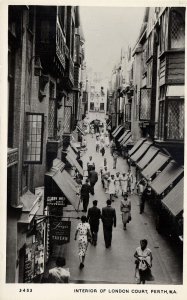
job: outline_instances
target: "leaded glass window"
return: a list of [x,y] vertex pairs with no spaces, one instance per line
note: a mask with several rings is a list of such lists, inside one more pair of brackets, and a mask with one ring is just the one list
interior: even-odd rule
[[163,140],[164,138],[164,114],[165,116],[164,111],[164,103],[165,103],[164,101],[160,101],[159,104],[159,129],[158,127],[159,135],[159,139]]
[[71,129],[72,115],[72,107],[70,106],[65,106],[64,109],[64,134],[71,133]]
[[181,13],[175,10],[171,10],[170,20],[171,24],[170,31],[170,45],[171,49],[182,48],[186,47],[185,46],[185,18],[181,10]]
[[184,138],[184,101],[182,100],[177,99],[173,100],[168,100],[167,109],[167,122],[166,126],[167,130],[167,139],[176,140],[183,140]]
[[34,163],[32,164],[42,163],[42,159],[43,139],[43,132],[44,116],[43,114],[31,113],[27,113],[26,115],[25,128],[26,132],[25,133],[24,154],[24,162],[27,163]]
[[125,121],[127,122],[131,122],[131,104],[126,104],[125,107]]
[[140,90],[140,100],[139,115],[139,119],[142,120],[148,120],[149,122],[151,115],[151,89],[149,88],[143,88],[141,89]]

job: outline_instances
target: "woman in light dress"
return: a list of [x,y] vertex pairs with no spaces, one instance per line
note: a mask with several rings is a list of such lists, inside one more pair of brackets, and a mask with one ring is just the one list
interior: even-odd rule
[[115,195],[117,199],[119,192],[120,194],[121,186],[121,181],[120,172],[117,172],[115,178]]
[[130,216],[131,208],[131,203],[129,199],[128,200],[128,196],[126,193],[124,196],[124,200],[123,198],[121,201],[120,209],[122,213],[122,217],[123,227],[125,231],[126,229],[126,224],[130,221],[131,217],[130,219],[131,215]]
[[109,147],[110,143],[108,134],[106,134],[105,139],[105,144],[107,148]]
[[113,201],[115,200],[111,199],[113,198],[111,197],[115,195],[115,177],[113,173],[109,178],[108,180],[109,184],[108,189],[110,197],[110,200]]
[[134,177],[132,172],[130,168],[128,174],[128,176],[129,182],[128,180],[129,190],[132,195],[134,192],[136,182],[135,177]]
[[79,249],[78,253],[80,261],[80,265],[79,267],[80,269],[84,268],[84,262],[88,245],[88,237],[91,237],[90,225],[89,224],[87,221],[87,220],[86,216],[82,216],[81,219],[81,223],[78,224],[75,234],[75,241],[77,238],[77,234],[78,236],[78,249]]
[[128,182],[128,178],[126,174],[127,173],[123,173],[121,177],[121,183],[122,195],[125,195],[127,192]]

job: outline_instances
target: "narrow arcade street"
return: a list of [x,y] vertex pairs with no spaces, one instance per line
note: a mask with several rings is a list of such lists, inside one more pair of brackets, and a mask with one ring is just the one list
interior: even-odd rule
[[[85,268],[81,271],[79,267],[78,248],[77,241],[74,241],[74,234],[79,220],[72,219],[71,234],[71,239],[69,244],[61,246],[55,246],[52,256],[48,264],[46,272],[46,277],[49,269],[55,265],[56,256],[66,256],[66,265],[70,270],[71,277],[69,283],[123,283],[127,284],[131,283],[135,283],[134,272],[135,267],[134,260],[134,254],[135,250],[139,245],[139,240],[144,238],[148,240],[148,247],[152,250],[153,256],[153,265],[152,270],[155,280],[150,284],[179,284],[182,279],[182,264],[179,258],[168,242],[163,236],[158,234],[155,228],[153,213],[152,209],[146,203],[145,214],[139,215],[139,207],[138,194],[129,195],[131,201],[132,209],[132,220],[127,226],[127,230],[124,232],[121,218],[120,205],[121,196],[111,204],[116,209],[117,219],[117,226],[113,230],[113,234],[112,247],[108,249],[105,248],[102,224],[100,223],[98,238],[98,243],[96,247],[89,244],[85,262]],[[87,135],[86,137],[87,141],[88,149],[82,157],[84,164],[84,169],[86,169],[86,164],[91,154],[96,165],[96,171],[99,172],[100,166],[103,158],[100,153],[96,153],[95,148],[95,136]],[[90,195],[89,207],[92,206],[92,200],[97,199],[99,208],[106,206],[107,195],[103,190],[99,175],[99,179],[95,187],[95,196]],[[126,161],[119,156],[117,164],[117,171],[128,171]],[[110,149],[106,148],[105,156],[107,160],[110,171],[114,173],[112,169],[112,157],[110,153]],[[77,212],[71,213],[71,215],[77,217]],[[85,213],[79,212],[79,217]],[[79,209],[82,210],[82,204]]]

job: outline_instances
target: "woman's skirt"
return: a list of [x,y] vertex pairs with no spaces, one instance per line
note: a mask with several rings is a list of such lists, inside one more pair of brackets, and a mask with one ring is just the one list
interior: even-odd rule
[[78,245],[78,255],[81,256],[85,256],[87,250],[88,244],[87,235],[81,235],[79,236]]
[[122,188],[122,192],[125,193],[127,193],[127,181],[122,181],[121,184]]

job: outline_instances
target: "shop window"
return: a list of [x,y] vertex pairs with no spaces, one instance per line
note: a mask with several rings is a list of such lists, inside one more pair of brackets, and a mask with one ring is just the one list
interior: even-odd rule
[[71,132],[72,116],[72,107],[70,106],[65,106],[64,109],[64,133],[66,134],[70,134]]
[[49,106],[48,123],[48,137],[50,138],[54,138],[56,134],[56,113],[57,115],[56,108],[56,100],[54,96],[55,94],[55,87],[53,83],[51,82],[50,81],[49,91],[50,95],[49,100]]
[[169,16],[169,11],[167,8],[164,13],[162,15],[160,19],[161,20],[160,24],[161,22],[160,31],[160,51],[161,53],[167,50],[168,50],[168,32]]
[[174,140],[183,140],[184,138],[184,101],[182,100],[177,99],[173,100],[168,100],[167,105],[167,122],[166,126],[167,130],[167,134],[166,135],[167,139]]
[[94,102],[90,102],[90,110],[94,110]]
[[100,103],[100,110],[103,111],[104,109],[104,103]]
[[160,140],[164,139],[164,114],[165,116],[164,111],[164,103],[165,103],[164,101],[160,101],[159,104],[159,129],[158,127],[159,135],[159,139],[162,139]]
[[126,104],[125,107],[125,121],[127,122],[131,122],[131,104]]
[[185,21],[184,10],[179,11],[179,12],[175,10],[171,10],[170,21],[171,26],[170,29],[170,47],[171,49],[184,48],[185,46]]
[[25,163],[36,164],[42,163],[43,137],[44,116],[44,114],[34,113],[27,113],[26,115],[25,128],[25,134],[24,161]]
[[150,120],[151,112],[151,89],[149,88],[141,88],[140,91],[140,99],[139,114],[139,118],[141,121],[145,120],[149,121]]

